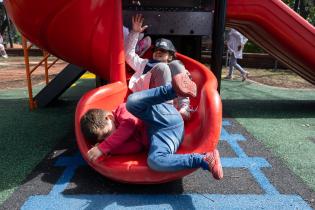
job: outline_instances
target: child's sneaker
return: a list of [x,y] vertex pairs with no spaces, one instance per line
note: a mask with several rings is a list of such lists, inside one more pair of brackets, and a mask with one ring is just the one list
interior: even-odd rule
[[191,116],[190,112],[187,107],[181,107],[183,108],[179,109],[179,113],[180,113],[184,121],[188,121],[189,120]]
[[215,179],[219,180],[223,178],[223,171],[220,159],[220,157],[219,153],[217,149],[216,148],[213,152],[209,152],[205,154],[204,160],[208,165],[209,166],[209,170],[212,174],[212,175]]
[[173,88],[178,96],[189,97],[189,96],[194,97],[198,96],[197,95],[197,87],[195,83],[190,79],[186,72],[181,72],[183,73],[175,74],[177,75],[173,76],[172,81]]
[[152,44],[151,38],[148,36],[146,36],[146,37],[142,39],[137,43],[136,48],[136,55],[137,53],[140,57],[143,56],[146,51],[151,47],[151,42]]
[[227,75],[224,79],[228,79],[232,80],[233,79],[231,75]]
[[245,72],[242,76],[242,81],[245,81],[248,77],[249,73],[247,72]]

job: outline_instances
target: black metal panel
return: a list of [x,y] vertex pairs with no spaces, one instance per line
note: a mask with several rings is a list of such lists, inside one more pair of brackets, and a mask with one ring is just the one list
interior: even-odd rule
[[214,3],[214,0],[138,0],[123,0],[123,7],[124,25],[131,28],[131,17],[136,14],[143,14],[145,21],[145,25],[148,25],[147,33],[151,35],[172,35],[211,36],[212,32]]
[[36,95],[34,99],[36,102],[37,106],[41,108],[44,107],[48,106],[49,104],[55,100],[63,93],[77,80],[87,71],[83,69],[72,64],[70,64],[65,67],[65,69],[60,72],[49,84]]
[[[201,36],[179,36],[163,35],[163,38],[166,38],[172,41],[177,51],[196,60],[201,61]],[[154,44],[156,39],[157,39],[162,37],[158,35],[152,35],[150,36],[153,42]]]
[[141,10],[146,11],[150,10],[161,11],[175,11],[173,10],[180,11],[210,11],[214,10],[214,0],[123,0],[123,9],[126,10]]
[[210,36],[212,31],[213,13],[211,12],[176,12],[154,11],[132,11],[126,10],[128,11],[124,11],[124,25],[131,29],[131,17],[136,14],[140,13],[144,16],[145,20],[144,24],[149,26],[146,31],[148,34],[161,35],[191,35],[204,36],[202,35]]

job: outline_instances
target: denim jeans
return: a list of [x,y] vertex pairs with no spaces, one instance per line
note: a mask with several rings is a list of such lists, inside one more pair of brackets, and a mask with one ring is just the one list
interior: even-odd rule
[[168,84],[169,83],[171,83],[172,79],[173,76],[179,73],[184,72],[186,71],[185,66],[178,60],[174,60],[169,63],[164,63],[162,62],[155,65],[150,71],[152,75],[151,74],[150,88],[153,88]]
[[[179,73],[186,72],[186,71],[185,67],[181,61],[177,60],[174,60],[169,63],[162,63],[162,62],[155,65],[150,71],[151,73],[150,88],[153,88],[165,85],[169,83],[171,83],[172,79],[173,76]],[[174,106],[178,109],[182,108],[183,107],[187,107],[187,111],[189,112],[190,103],[190,99],[187,97],[178,97],[174,102]]]
[[233,74],[234,67],[242,74],[240,75],[244,75],[246,72],[237,62],[237,57],[236,59],[233,53],[230,58],[229,65],[229,74],[227,75],[232,76]]
[[173,105],[165,102],[173,99],[177,96],[170,83],[166,85],[131,94],[127,100],[126,106],[128,111],[143,121],[147,125],[150,145],[147,162],[150,168],[157,171],[174,171],[202,167],[206,167],[203,160],[204,155],[198,154],[175,154],[175,153],[182,142],[184,134],[184,123],[182,118],[179,113]]

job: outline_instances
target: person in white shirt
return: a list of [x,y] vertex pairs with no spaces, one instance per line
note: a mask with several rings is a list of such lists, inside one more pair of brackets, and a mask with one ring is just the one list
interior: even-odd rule
[[232,79],[233,77],[233,72],[235,67],[238,71],[240,71],[242,77],[242,81],[246,80],[248,76],[248,72],[243,69],[237,62],[237,59],[242,59],[243,57],[243,52],[244,46],[248,40],[248,39],[241,34],[241,33],[236,30],[232,28],[228,34],[227,41],[228,52],[230,56],[229,63],[229,72],[227,76],[226,75],[226,79]]
[[[132,18],[132,29],[129,33],[125,45],[125,51],[126,61],[129,65],[135,72],[132,76],[129,82],[129,88],[134,92],[145,90],[152,88],[161,86],[171,82],[172,80],[172,76],[177,74],[180,72],[186,72],[189,74],[184,65],[179,60],[175,60],[175,56],[176,50],[173,44],[170,40],[162,38],[156,41],[154,47],[152,59],[144,59],[139,56],[136,52],[136,46],[139,39],[139,34],[143,32],[148,26],[143,26],[144,18],[139,14]],[[180,97],[174,104],[181,114],[184,120],[190,119],[190,113],[193,109],[190,109],[190,102],[188,97],[184,98]],[[173,101],[169,101],[169,103],[173,103]]]
[[8,58],[8,56],[5,50],[5,48],[3,44],[3,38],[1,34],[0,35],[0,55],[4,58]]

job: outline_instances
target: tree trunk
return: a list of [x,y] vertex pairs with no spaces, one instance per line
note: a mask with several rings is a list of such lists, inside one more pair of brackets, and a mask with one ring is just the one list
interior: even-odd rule
[[294,9],[293,7],[294,11],[298,12],[298,11],[300,0],[295,0],[294,5]]

